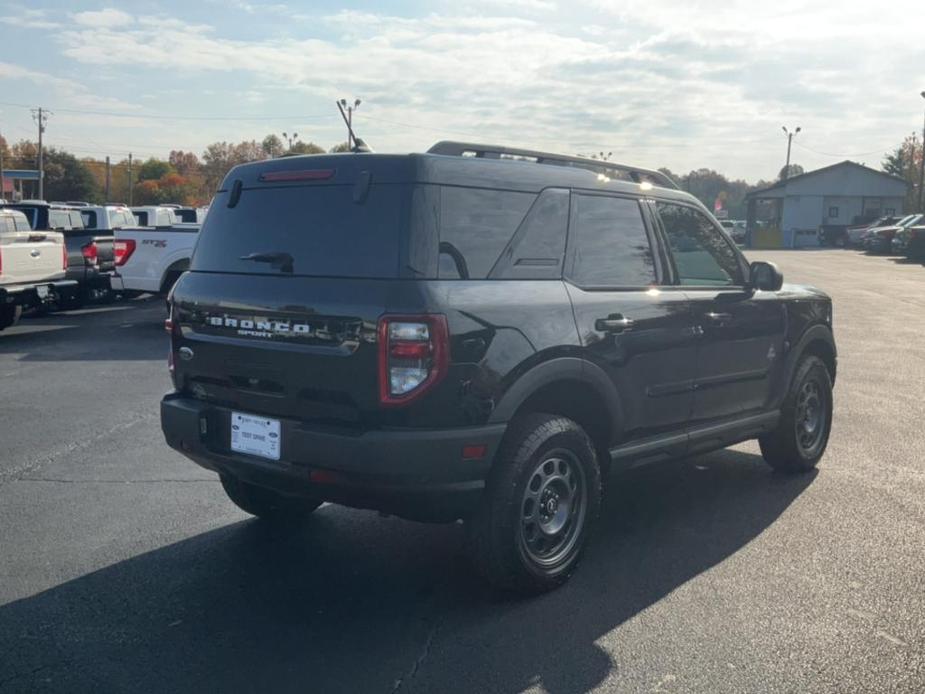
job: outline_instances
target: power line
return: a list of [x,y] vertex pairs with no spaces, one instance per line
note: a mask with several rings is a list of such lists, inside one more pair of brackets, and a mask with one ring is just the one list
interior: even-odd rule
[[803,144],[796,140],[794,144],[799,147],[806,150],[819,155],[842,158],[846,158],[866,156],[870,156],[876,154],[882,154],[896,147],[896,145],[889,147],[865,152],[851,153],[836,153],[826,152],[814,149]]

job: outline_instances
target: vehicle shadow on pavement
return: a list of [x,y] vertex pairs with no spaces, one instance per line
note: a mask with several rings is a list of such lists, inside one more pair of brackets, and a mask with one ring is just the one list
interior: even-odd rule
[[622,474],[613,477],[597,533],[572,581],[558,591],[532,600],[493,595],[474,576],[462,553],[461,525],[429,526],[324,506],[304,527],[278,531],[248,519],[131,558],[0,608],[0,691],[118,691],[517,692],[536,685],[554,694],[588,691],[607,679],[620,685],[621,659],[646,657],[646,645],[601,647],[600,640],[695,577],[733,555],[770,526],[814,479],[814,474],[790,478],[772,473],[755,455],[740,451],[726,451]]
[[0,333],[0,355],[15,354],[20,362],[130,361],[166,361],[168,338],[165,333],[161,304],[138,302],[132,305],[111,305],[95,309],[83,309],[79,311],[24,317],[19,324]]

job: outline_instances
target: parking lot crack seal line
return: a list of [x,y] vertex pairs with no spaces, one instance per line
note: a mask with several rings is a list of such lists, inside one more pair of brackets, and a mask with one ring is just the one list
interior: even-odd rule
[[413,680],[422,666],[429,656],[431,647],[439,629],[439,622],[435,622],[428,634],[420,653],[412,665],[407,674],[397,680],[389,694],[397,694],[406,682]]
[[12,470],[5,474],[0,474],[0,486],[8,482],[18,480],[24,475],[37,470],[47,463],[53,462],[60,458],[91,447],[101,439],[123,430],[127,429],[143,421],[156,417],[158,413],[145,412],[100,432],[92,437],[66,445],[62,448],[40,458],[35,458]]

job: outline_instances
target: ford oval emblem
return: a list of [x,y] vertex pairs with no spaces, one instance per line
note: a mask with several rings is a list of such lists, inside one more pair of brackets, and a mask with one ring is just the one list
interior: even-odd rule
[[182,360],[186,361],[190,361],[194,357],[194,353],[192,349],[188,347],[181,347],[178,351],[179,356]]

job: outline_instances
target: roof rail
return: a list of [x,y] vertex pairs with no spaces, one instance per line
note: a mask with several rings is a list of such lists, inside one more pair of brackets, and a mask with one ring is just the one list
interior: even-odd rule
[[452,141],[441,141],[429,148],[428,153],[452,156],[465,156],[495,159],[519,159],[541,164],[554,165],[586,169],[598,174],[609,174],[618,173],[636,183],[645,183],[678,190],[678,185],[668,176],[658,171],[601,160],[510,147]]

